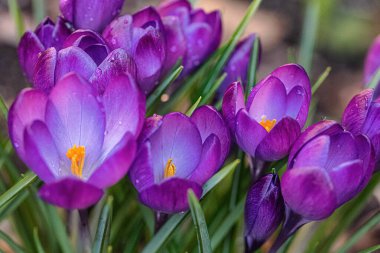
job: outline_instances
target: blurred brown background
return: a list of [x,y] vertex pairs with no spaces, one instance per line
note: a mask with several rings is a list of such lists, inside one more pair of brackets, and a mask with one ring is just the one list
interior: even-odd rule
[[[340,119],[340,115],[350,98],[362,88],[363,70],[363,61],[368,47],[376,35],[380,33],[380,0],[319,0],[318,26],[316,37],[316,45],[312,64],[310,72],[312,84],[327,67],[331,66],[332,70],[328,78],[317,93],[318,104],[317,109],[318,118]],[[263,51],[262,60],[259,71],[259,78],[264,76],[276,67],[294,60],[298,57],[307,0],[263,0],[260,8],[250,23],[246,33],[257,32],[261,39]],[[18,39],[16,26],[9,13],[7,3],[12,1],[0,0],[0,93],[9,105],[20,90],[28,85],[25,81],[18,65],[16,50]],[[224,40],[229,38],[243,16],[250,1],[246,0],[198,0],[197,5],[208,10],[220,9],[223,15]],[[18,0],[22,10],[25,27],[33,30],[37,23],[34,17],[45,13],[54,19],[58,14],[58,0],[42,0],[44,9],[33,9],[33,4],[38,0]],[[127,0],[123,13],[130,13],[146,5],[160,2],[152,0]],[[357,248],[378,244],[380,240],[380,225],[374,232],[361,241]],[[373,198],[368,208],[378,208],[380,199],[380,189],[377,189],[377,197]]]

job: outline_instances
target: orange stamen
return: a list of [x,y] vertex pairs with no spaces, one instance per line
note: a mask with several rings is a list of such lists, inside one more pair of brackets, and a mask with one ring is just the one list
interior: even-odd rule
[[71,173],[80,178],[82,178],[83,174],[83,170],[85,157],[85,147],[83,146],[79,146],[75,145],[67,151],[66,155],[71,161]]
[[174,176],[176,172],[176,167],[173,162],[173,159],[168,159],[167,163],[164,170],[164,178],[169,178]]
[[261,122],[260,120],[259,124],[264,127],[267,132],[270,132],[272,130],[276,123],[276,119],[270,120],[266,119],[266,117],[264,114],[261,118]]

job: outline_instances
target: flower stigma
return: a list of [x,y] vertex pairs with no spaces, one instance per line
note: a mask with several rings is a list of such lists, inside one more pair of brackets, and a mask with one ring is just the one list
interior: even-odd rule
[[270,120],[267,119],[265,115],[264,114],[261,118],[261,122],[260,120],[259,124],[264,127],[267,132],[270,132],[272,130],[276,123],[276,119]]
[[168,159],[168,160],[165,167],[164,172],[164,178],[169,178],[174,176],[176,172],[176,167],[173,162],[173,159]]
[[71,170],[72,174],[80,178],[82,178],[83,174],[83,169],[85,158],[85,147],[83,146],[79,146],[75,145],[67,151],[66,155],[71,161]]

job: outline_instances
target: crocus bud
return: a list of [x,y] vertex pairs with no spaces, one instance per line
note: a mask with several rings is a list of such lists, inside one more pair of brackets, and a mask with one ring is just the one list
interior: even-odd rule
[[80,0],[60,0],[60,10],[63,16],[73,24],[76,29],[90,29],[95,31],[100,32],[105,28],[107,24],[111,22],[119,13],[123,5],[124,0]]
[[[183,67],[184,65],[183,75],[187,74],[198,67],[205,60],[217,49],[221,41],[222,31],[221,15],[219,11],[214,11],[210,13],[205,13],[205,11],[201,9],[193,9],[190,3],[186,0],[171,0],[163,2],[158,8],[158,11],[163,18],[170,17],[178,19],[182,27],[182,30],[186,39],[187,49],[186,53],[183,59]],[[168,45],[168,50],[173,49],[173,51],[180,50],[175,43],[177,39],[172,39],[172,36],[168,41],[172,45]],[[182,47],[182,44],[178,46]]]
[[288,64],[278,68],[255,86],[250,93],[245,105],[242,85],[238,82],[231,84],[225,93],[223,99],[222,110],[232,132],[235,135],[238,146],[253,157],[265,161],[273,161],[281,159],[288,154],[293,143],[299,135],[306,121],[311,97],[311,89],[309,79],[305,71],[301,66],[294,64]]
[[347,106],[343,114],[342,119],[342,124],[345,129],[351,132],[356,135],[361,134],[366,135],[370,140],[373,146],[375,153],[375,158],[377,165],[377,169],[379,169],[380,155],[380,98],[375,100],[374,91],[371,89],[367,89],[354,96]]
[[30,82],[32,82],[33,76],[34,71],[37,60],[40,54],[48,48],[53,47],[59,51],[63,46],[65,39],[70,35],[71,31],[66,25],[64,20],[60,17],[58,17],[56,25],[50,18],[47,17],[39,24],[34,32],[28,31],[23,35],[21,39],[18,47],[18,51],[19,61],[25,75]]
[[245,232],[246,252],[252,252],[256,250],[270,237],[280,224],[282,222],[284,215],[284,204],[281,192],[279,179],[277,175],[273,174],[269,174],[260,179],[250,187],[247,196],[245,208],[245,223],[246,225]]
[[[364,68],[364,84],[368,85],[380,67],[380,35],[378,35],[373,42],[367,53],[367,55],[365,59]],[[380,94],[380,84],[379,82],[376,86],[375,93],[375,98],[378,98]]]
[[[227,74],[227,75],[223,82],[218,90],[218,94],[223,95],[229,85],[234,82],[240,80],[243,86],[246,87],[248,80],[247,81],[248,75],[248,71],[251,55],[252,50],[254,42],[257,38],[255,34],[252,34],[247,37],[241,41],[239,43],[236,47],[224,69],[223,72]],[[259,47],[258,62],[260,59],[260,49]]]

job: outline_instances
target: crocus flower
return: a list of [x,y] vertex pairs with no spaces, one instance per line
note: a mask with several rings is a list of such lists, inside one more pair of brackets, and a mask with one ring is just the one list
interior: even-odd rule
[[305,71],[301,66],[294,64],[288,64],[278,68],[261,81],[253,88],[248,97],[246,105],[244,103],[244,94],[242,86],[239,82],[232,83],[227,90],[224,95],[222,107],[223,113],[229,124],[230,129],[235,136],[238,145],[247,153],[257,159],[265,161],[273,161],[281,159],[287,155],[291,146],[298,136],[306,121],[311,97],[311,89],[309,79]]
[[284,202],[281,193],[279,177],[275,174],[270,174],[261,178],[251,186],[248,192],[245,207],[245,221],[246,225],[245,232],[246,252],[252,252],[260,248],[263,243],[270,237],[280,224],[282,222],[284,215]]
[[126,174],[135,156],[136,146],[136,139],[142,128],[145,111],[145,99],[132,79],[124,75],[114,76],[108,86],[103,93],[98,92],[94,87],[74,73],[69,73],[58,82],[48,95],[40,90],[28,88],[21,92],[10,109],[8,122],[10,138],[17,153],[33,172],[45,183],[39,191],[41,198],[50,203],[68,209],[80,209],[85,208],[95,203],[101,198],[104,189],[114,184]]
[[[248,80],[247,81],[248,75],[248,71],[250,59],[254,41],[257,39],[255,34],[252,34],[247,37],[241,41],[239,43],[236,47],[224,69],[223,72],[227,74],[227,75],[217,92],[222,96],[230,84],[240,79],[243,87],[246,87]],[[258,61],[260,60],[259,56]],[[260,51],[259,54],[260,57]]]
[[129,174],[132,182],[139,193],[139,197],[142,203],[157,211],[165,213],[173,213],[188,210],[187,191],[191,188],[199,199],[202,193],[202,186],[221,166],[228,154],[230,145],[230,139],[228,130],[221,116],[213,107],[203,106],[194,111],[191,117],[176,112],[161,116],[156,115],[147,119],[139,140],[140,146],[135,161]]
[[83,0],[78,1],[76,0],[60,0],[60,10],[63,16],[73,24],[76,29],[90,29],[99,32],[101,32],[106,26],[109,23],[119,14],[124,3],[124,0]]
[[104,29],[103,36],[112,50],[120,48],[125,50],[135,61],[137,69],[137,80],[140,86],[146,94],[152,91],[155,86],[157,85],[160,78],[163,74],[166,56],[166,47],[164,29],[162,22],[158,13],[153,7],[148,7],[132,15],[125,15],[116,19]]
[[25,75],[30,82],[32,82],[34,70],[39,54],[49,47],[53,47],[59,50],[63,47],[64,40],[70,35],[71,31],[67,26],[62,18],[58,17],[56,25],[50,18],[47,17],[39,24],[34,32],[28,31],[22,36],[18,48],[18,53],[19,61]]
[[[380,67],[380,35],[378,35],[373,42],[367,54],[364,65],[364,82],[367,86],[368,85]],[[375,95],[376,99],[380,94],[380,84],[379,82],[376,86]]]
[[[201,9],[193,9],[190,3],[186,0],[170,0],[164,2],[158,7],[158,11],[163,19],[169,17],[178,19],[181,24],[184,35],[186,39],[187,48],[186,53],[183,59],[183,65],[184,67],[183,74],[187,74],[196,68],[212,54],[218,47],[221,41],[222,31],[221,15],[219,11],[214,11],[210,13],[205,13],[205,11]],[[177,44],[175,44],[168,47],[171,48]]]
[[378,166],[380,161],[380,98],[374,100],[374,91],[371,89],[367,89],[354,96],[347,106],[343,114],[342,120],[342,124],[345,129],[351,132],[356,135],[361,134],[366,135],[370,139],[375,151],[375,158]]

